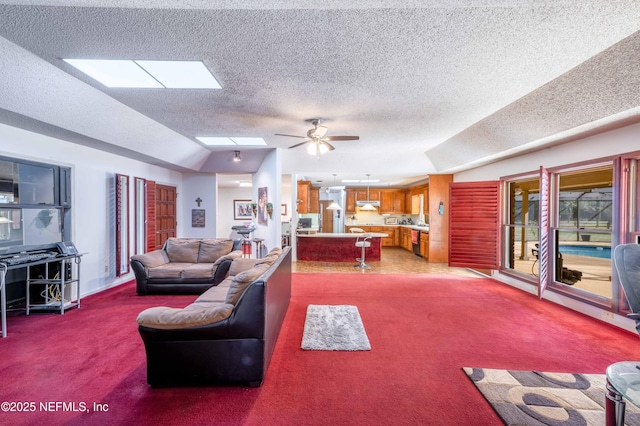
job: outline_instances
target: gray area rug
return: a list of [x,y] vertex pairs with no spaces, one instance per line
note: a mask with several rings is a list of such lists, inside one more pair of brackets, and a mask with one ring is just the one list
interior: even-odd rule
[[350,351],[372,350],[357,307],[350,305],[308,305],[302,340],[302,349],[307,350]]
[[[464,367],[464,371],[501,418],[506,425],[558,425],[577,426],[596,425],[601,426],[605,424],[605,374],[549,373],[530,371],[502,370]],[[625,425],[640,425],[640,411],[632,404],[626,403]]]

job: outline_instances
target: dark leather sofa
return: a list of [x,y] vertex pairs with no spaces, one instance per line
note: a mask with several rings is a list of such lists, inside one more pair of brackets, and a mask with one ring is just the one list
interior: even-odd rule
[[[260,386],[264,379],[291,297],[291,248],[286,247],[272,264],[258,277],[249,283],[233,306],[220,302],[216,304],[207,299],[199,302],[203,295],[186,309],[201,304],[191,310],[209,306],[216,309],[227,307],[232,310],[228,318],[209,324],[168,329],[158,328],[167,324],[149,326],[139,325],[139,331],[145,346],[147,361],[147,382],[153,387],[193,385],[207,385],[224,383],[247,384],[251,386]],[[159,313],[152,312],[161,322],[165,312],[168,316],[177,312],[176,308],[159,308]],[[222,289],[223,284],[206,292],[211,293]],[[200,313],[192,317],[199,318]],[[139,315],[138,324],[142,322]]]
[[[202,293],[209,288],[218,284],[225,279],[232,261],[235,257],[241,256],[241,239],[218,239],[172,238],[167,241],[162,249],[132,257],[130,263],[136,279],[136,290],[139,295],[156,294],[190,294],[197,295]],[[206,262],[199,261],[199,242],[226,241],[232,242],[225,254],[215,259],[206,259]],[[174,242],[192,244],[192,249],[185,259],[170,259],[171,247],[167,247]],[[205,264],[211,264],[209,271],[194,272],[190,274],[187,272]]]

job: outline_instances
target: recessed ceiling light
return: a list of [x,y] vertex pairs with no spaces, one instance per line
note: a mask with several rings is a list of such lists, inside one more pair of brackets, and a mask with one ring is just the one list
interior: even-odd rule
[[266,142],[261,138],[241,137],[195,137],[200,141],[206,145],[213,146],[236,146],[240,145],[247,146],[253,145],[254,146],[267,146]]
[[207,89],[221,89],[220,85],[206,67],[202,61],[167,61],[145,60],[103,60],[81,59],[63,59],[66,62],[108,87],[145,88],[174,88]]

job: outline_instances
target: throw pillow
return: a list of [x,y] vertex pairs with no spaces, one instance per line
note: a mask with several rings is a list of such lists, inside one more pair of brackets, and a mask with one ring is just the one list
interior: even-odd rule
[[200,241],[200,246],[197,261],[199,263],[213,263],[221,257],[231,252],[233,245],[233,240],[229,239],[208,239]]
[[268,264],[262,264],[240,273],[234,277],[226,296],[225,303],[236,305],[242,294],[251,283],[269,269],[270,265]]
[[166,243],[166,252],[171,262],[186,263],[196,263],[197,261],[200,243],[200,240],[190,240],[169,238]]

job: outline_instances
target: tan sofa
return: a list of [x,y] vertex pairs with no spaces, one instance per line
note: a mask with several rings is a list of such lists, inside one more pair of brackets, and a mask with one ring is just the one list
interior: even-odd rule
[[169,238],[162,249],[143,254],[132,256],[131,265],[136,278],[136,290],[139,295],[154,294],[200,294],[209,288],[218,284],[226,277],[232,260],[242,256],[240,248],[240,240],[223,239]]
[[290,246],[284,249],[274,248],[262,259],[235,258],[229,269],[229,276],[218,285],[207,290],[192,303],[183,308],[153,307],[142,311],[137,319],[147,358],[147,381],[153,387],[188,385],[202,385],[233,382],[259,386],[263,380],[291,297],[291,259]]

